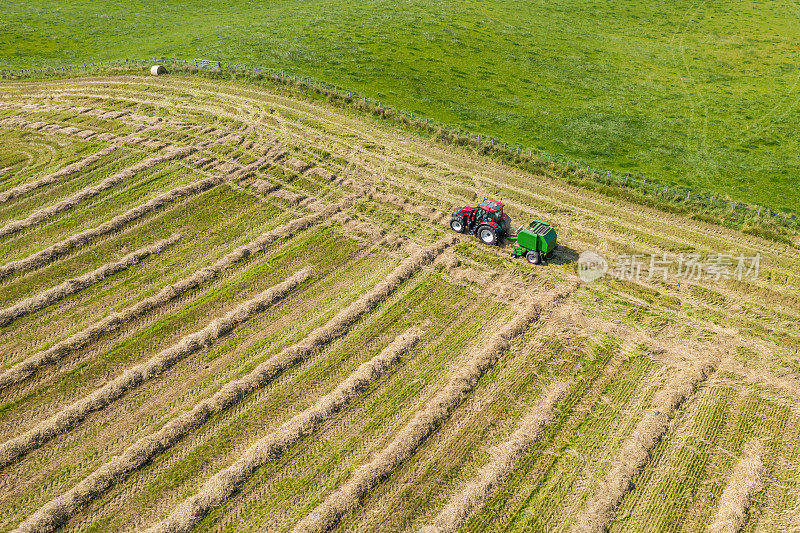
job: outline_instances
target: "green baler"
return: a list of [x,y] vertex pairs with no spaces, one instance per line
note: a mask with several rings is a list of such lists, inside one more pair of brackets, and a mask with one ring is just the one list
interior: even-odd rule
[[557,245],[556,231],[548,223],[534,219],[527,228],[520,227],[515,236],[510,238],[517,240],[512,253],[515,258],[524,255],[528,261],[533,264],[539,264]]

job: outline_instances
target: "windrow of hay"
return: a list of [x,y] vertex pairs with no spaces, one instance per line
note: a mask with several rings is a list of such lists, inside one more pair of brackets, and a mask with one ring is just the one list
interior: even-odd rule
[[447,385],[430,400],[422,410],[416,413],[410,422],[402,428],[392,442],[385,448],[376,454],[372,460],[356,469],[352,476],[320,505],[296,525],[295,532],[319,532],[326,531],[335,525],[343,514],[358,507],[363,496],[411,456],[424,441],[466,397],[486,371],[494,365],[504,351],[510,348],[512,340],[524,333],[530,325],[539,317],[543,307],[552,306],[575,290],[575,285],[571,284],[568,288],[560,287],[530,303],[509,323],[495,332],[488,341],[475,351],[471,359],[453,375]]
[[747,443],[742,456],[737,463],[720,498],[719,505],[715,518],[709,527],[709,533],[736,533],[742,529],[746,523],[748,510],[753,496],[761,489],[764,470],[762,459],[764,451],[763,443],[757,439]]
[[15,319],[42,309],[103,280],[108,277],[124,270],[140,262],[151,255],[159,253],[176,242],[182,237],[179,233],[159,241],[150,246],[139,249],[125,256],[120,260],[106,264],[81,276],[67,280],[60,284],[31,297],[25,299],[10,307],[0,310],[0,326],[5,326]]
[[278,188],[270,193],[269,196],[283,200],[291,204],[297,205],[301,201],[305,198],[305,196],[288,190],[283,188]]
[[200,330],[185,336],[177,343],[151,357],[148,361],[133,366],[99,389],[75,402],[23,434],[0,445],[0,466],[6,466],[31,450],[37,448],[56,436],[64,433],[79,423],[89,414],[103,408],[134,388],[159,375],[187,356],[211,344],[283,297],[291,290],[311,277],[311,268],[306,268],[293,275],[283,282],[269,288],[230,311],[222,317],[212,320],[207,326]]
[[652,407],[639,422],[623,445],[597,489],[587,504],[586,509],[576,521],[572,528],[573,532],[604,532],[615,516],[616,510],[625,495],[630,489],[633,479],[645,466],[652,450],[667,430],[676,411],[682,404],[716,368],[716,362],[688,367],[676,374],[663,389],[657,392],[652,402]]
[[221,177],[211,177],[187,185],[181,186],[159,195],[146,202],[95,227],[83,231],[25,258],[0,265],[0,279],[17,272],[28,270],[39,267],[68,252],[91,241],[96,238],[109,233],[117,231],[126,225],[163,206],[185,196],[200,193],[217,185],[223,181]]
[[94,116],[101,118],[117,120],[124,119],[124,123],[135,124],[138,122],[145,122],[149,124],[156,124],[165,120],[160,117],[136,114],[126,111],[113,110],[80,106],[74,106],[63,104],[49,104],[30,102],[23,103],[15,102],[4,102],[0,108],[13,108],[22,109],[31,112],[40,112],[65,111]]
[[96,185],[86,187],[58,203],[34,212],[25,219],[15,220],[0,228],[0,237],[12,234],[46,220],[57,214],[70,209],[82,201],[89,199],[145,170],[165,162],[185,157],[199,150],[193,145],[169,150],[162,154],[152,156],[108,177]]
[[150,533],[160,532],[169,533],[190,531],[210,510],[222,504],[251,477],[257,469],[280,456],[286,449],[301,438],[311,433],[399,360],[401,356],[415,345],[422,333],[418,328],[411,328],[397,338],[376,356],[361,365],[333,391],[323,397],[314,405],[283,424],[277,430],[255,442],[240,458],[229,467],[219,472],[206,481],[195,495],[185,500],[164,520],[148,529]]
[[446,247],[454,244],[455,238],[450,237],[421,250],[416,255],[406,258],[383,280],[370,291],[341,311],[325,324],[317,328],[301,341],[284,349],[280,353],[259,365],[252,371],[243,377],[228,383],[212,396],[200,402],[189,411],[181,414],[171,420],[161,429],[140,439],[117,457],[108,462],[67,492],[49,502],[25,521],[19,528],[19,532],[41,532],[52,531],[60,525],[72,514],[76,512],[129,473],[143,465],[215,415],[234,405],[250,393],[266,385],[282,372],[298,363],[334,340],[346,334],[350,326],[366,313],[373,309],[399,288],[401,284],[426,265],[431,263]]
[[425,527],[422,531],[427,533],[444,532],[455,532],[474,512],[482,507],[488,499],[493,489],[505,481],[511,473],[517,461],[521,459],[540,435],[544,428],[552,419],[555,407],[567,394],[571,386],[569,382],[557,381],[548,387],[541,402],[534,406],[524,417],[510,438],[490,451],[491,461],[480,469],[475,479],[469,482],[448,504],[435,519],[432,525]]
[[98,322],[43,351],[35,354],[18,363],[0,375],[0,389],[22,380],[43,366],[57,361],[76,350],[81,349],[101,336],[117,329],[126,323],[143,316],[154,309],[175,299],[200,285],[213,279],[221,272],[259,252],[277,240],[290,237],[295,233],[327,219],[340,210],[345,203],[341,203],[291,221],[284,225],[264,233],[249,243],[235,249],[211,265],[197,271],[189,276],[164,287],[155,295],[147,298],[121,311],[112,313]]
[[82,130],[78,128],[70,126],[65,126],[39,121],[30,121],[20,117],[9,117],[4,119],[0,120],[0,125],[31,129],[35,131],[40,131],[57,134],[72,135],[87,139],[95,137],[100,140],[104,140],[112,142],[117,142],[121,141],[122,137],[109,133],[98,134],[95,130]]
[[4,203],[10,200],[21,196],[27,193],[55,182],[65,177],[78,172],[118,149],[119,145],[111,145],[92,154],[81,160],[71,164],[38,180],[28,182],[6,191],[0,194],[0,203]]

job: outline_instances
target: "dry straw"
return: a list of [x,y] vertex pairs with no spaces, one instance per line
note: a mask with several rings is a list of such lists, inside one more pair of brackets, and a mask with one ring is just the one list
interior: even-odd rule
[[764,448],[762,442],[758,440],[752,440],[746,445],[742,456],[737,463],[720,498],[719,508],[713,521],[709,527],[709,533],[736,533],[742,529],[746,523],[748,510],[753,496],[761,489],[764,470],[762,459]]
[[222,182],[220,177],[211,177],[200,181],[173,189],[157,196],[146,202],[95,227],[83,231],[23,259],[10,262],[0,267],[0,279],[17,272],[28,270],[39,267],[72,250],[88,243],[92,240],[103,235],[117,231],[126,225],[163,206],[185,196],[202,192]]
[[108,177],[96,185],[86,187],[58,203],[34,212],[25,219],[15,220],[0,228],[0,237],[12,234],[46,220],[57,214],[70,209],[82,201],[86,200],[128,179],[145,170],[164,162],[173,160],[187,156],[197,151],[198,147],[188,146],[169,150],[162,154],[152,156],[134,165]]
[[350,479],[296,525],[295,531],[306,532],[319,532],[326,531],[335,525],[343,514],[358,507],[362,497],[412,455],[424,441],[466,397],[484,373],[493,366],[503,352],[511,347],[511,341],[521,335],[539,316],[543,306],[551,306],[576,289],[572,284],[568,289],[559,288],[530,304],[509,323],[493,334],[487,342],[480,347],[463,367],[459,368],[446,386],[402,428],[392,442],[369,462],[358,467]]
[[547,424],[552,420],[554,409],[569,391],[571,384],[559,381],[548,386],[542,401],[533,407],[524,417],[510,438],[490,451],[491,461],[479,470],[477,477],[468,483],[448,504],[439,514],[431,525],[422,529],[425,533],[448,532],[455,532],[474,512],[482,507],[488,499],[493,489],[504,482],[511,473],[515,465],[526,453],[532,444],[537,440]]
[[4,203],[28,193],[34,190],[48,185],[77,172],[96,162],[111,153],[119,147],[118,145],[111,145],[101,150],[63,168],[40,179],[26,183],[11,189],[0,194],[0,203]]
[[664,388],[657,392],[652,403],[652,407],[639,422],[613,461],[609,470],[588,503],[585,511],[578,519],[572,529],[575,532],[604,532],[615,516],[616,510],[625,495],[629,490],[634,477],[645,467],[652,450],[667,430],[676,410],[715,369],[715,365],[708,364],[687,368],[675,375]]
[[103,280],[132,266],[137,264],[149,256],[160,252],[175,243],[182,237],[178,233],[168,238],[159,241],[150,246],[139,249],[125,256],[120,260],[106,264],[81,276],[67,280],[59,285],[21,301],[11,307],[0,310],[0,326],[5,326],[15,319],[42,309]]
[[252,299],[241,304],[222,317],[213,320],[203,329],[185,336],[177,343],[155,355],[147,361],[133,366],[99,389],[75,402],[23,434],[0,445],[0,466],[5,466],[15,461],[31,450],[39,447],[56,436],[64,433],[81,422],[89,414],[103,408],[134,388],[159,375],[187,356],[205,347],[209,346],[215,341],[283,297],[291,290],[311,276],[311,270],[307,268],[296,273],[285,281],[262,292]]
[[50,532],[60,525],[72,514],[87,504],[129,473],[145,464],[158,454],[172,445],[213,416],[234,405],[251,392],[266,385],[282,372],[298,363],[327,344],[347,333],[349,327],[365,313],[373,309],[388,297],[406,280],[426,265],[431,263],[446,247],[454,243],[456,239],[451,236],[402,261],[390,274],[369,292],[359,298],[299,342],[282,350],[279,354],[262,363],[248,374],[237,380],[229,382],[211,397],[201,401],[194,408],[175,417],[159,430],[140,439],[117,457],[108,462],[67,492],[51,501],[27,519],[19,528],[20,532]]
[[314,405],[281,425],[279,429],[255,442],[242,456],[229,467],[216,474],[203,484],[197,494],[185,500],[164,520],[148,529],[150,533],[188,532],[212,509],[222,504],[252,476],[258,468],[274,460],[295,442],[314,431],[326,420],[345,406],[348,402],[391,367],[399,361],[400,357],[415,345],[422,333],[416,328],[410,328],[371,360],[362,364],[333,391],[323,397]]
[[86,346],[101,336],[116,330],[124,324],[141,317],[155,309],[177,298],[200,285],[213,279],[221,272],[259,252],[278,239],[287,238],[295,233],[321,221],[326,220],[340,209],[340,205],[334,205],[323,210],[292,221],[284,225],[264,233],[249,243],[232,251],[213,264],[161,289],[156,295],[147,298],[121,311],[113,313],[88,328],[73,335],[42,352],[36,353],[15,365],[0,375],[0,389],[21,381],[43,366],[57,361],[69,354]]

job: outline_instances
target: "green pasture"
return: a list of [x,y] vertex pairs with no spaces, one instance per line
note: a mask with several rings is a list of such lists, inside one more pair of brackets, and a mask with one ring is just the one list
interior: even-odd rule
[[684,185],[739,200],[797,212],[800,207],[796,178],[800,162],[798,126],[800,8],[787,0],[697,2],[682,0],[673,2],[564,0],[453,2],[418,0],[351,2],[338,1],[198,2],[93,1],[13,0],[4,4],[0,44],[0,68],[20,68],[159,55],[206,58],[285,69],[335,83],[402,109],[478,133],[492,135],[563,159],[588,164],[599,170],[627,171],[667,183]]

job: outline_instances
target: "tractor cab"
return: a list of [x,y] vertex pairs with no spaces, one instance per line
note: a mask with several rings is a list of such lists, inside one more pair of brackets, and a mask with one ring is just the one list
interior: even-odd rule
[[453,214],[450,225],[453,230],[460,233],[470,233],[475,235],[486,244],[497,244],[502,237],[509,233],[511,220],[503,211],[504,204],[501,202],[485,198],[478,206],[466,206]]

